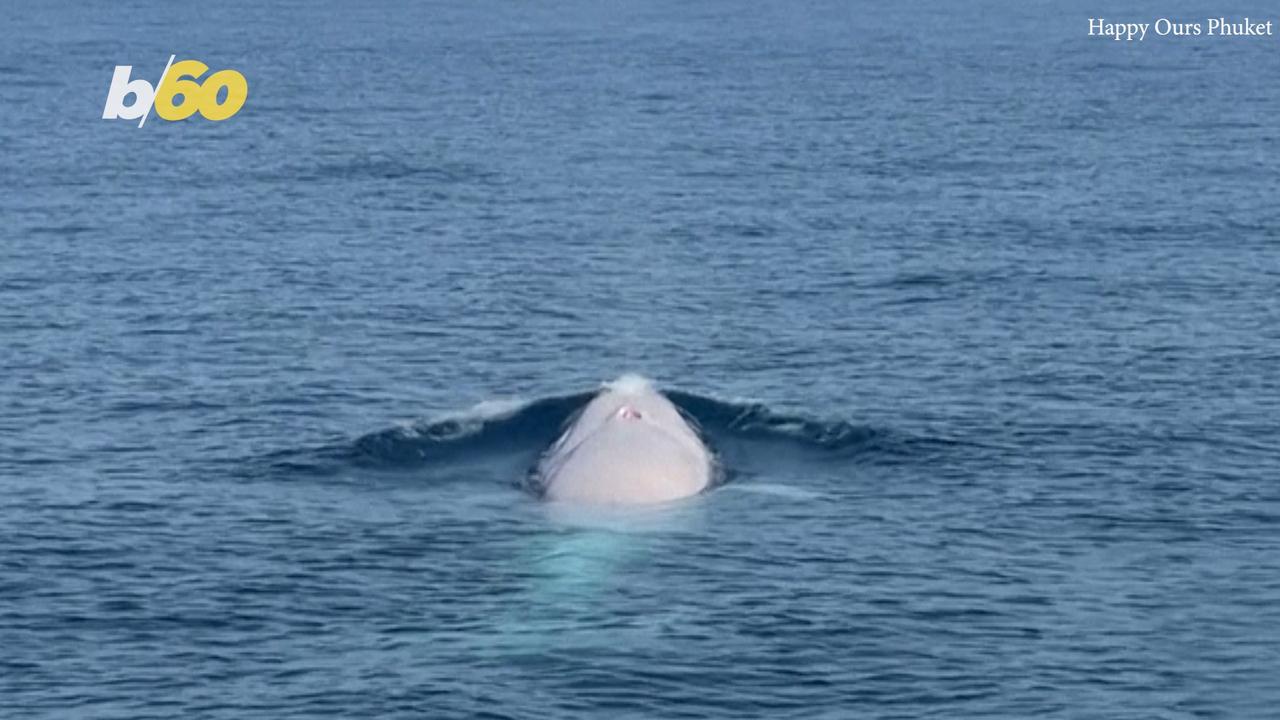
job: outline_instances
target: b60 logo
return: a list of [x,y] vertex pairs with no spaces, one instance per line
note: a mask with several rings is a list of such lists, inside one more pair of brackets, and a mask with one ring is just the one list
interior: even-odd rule
[[[139,119],[139,127],[143,126],[153,106],[159,118],[171,121],[182,121],[197,112],[207,120],[220,121],[232,117],[243,107],[249,86],[243,75],[236,70],[226,69],[212,73],[201,82],[200,78],[208,71],[208,66],[197,60],[174,61],[172,54],[155,88],[145,79],[131,79],[132,65],[116,66],[102,115],[103,119]],[[132,103],[124,103],[132,95]]]

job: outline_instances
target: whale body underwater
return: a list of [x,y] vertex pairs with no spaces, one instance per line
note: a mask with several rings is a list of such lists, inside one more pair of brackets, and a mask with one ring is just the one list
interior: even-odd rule
[[600,505],[642,505],[671,501],[696,495],[711,485],[715,470],[714,457],[690,423],[669,399],[642,378],[623,378],[605,386],[571,421],[555,443],[544,454],[534,470],[534,485],[547,501]]

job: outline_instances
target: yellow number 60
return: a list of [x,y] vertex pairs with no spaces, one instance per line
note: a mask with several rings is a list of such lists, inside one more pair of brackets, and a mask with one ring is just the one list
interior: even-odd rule
[[[242,74],[230,69],[219,71],[211,75],[202,84],[196,81],[209,68],[198,60],[184,60],[173,64],[161,87],[156,91],[155,108],[158,116],[166,120],[175,121],[186,119],[197,111],[209,121],[222,121],[234,115],[242,108],[247,96],[247,82]],[[228,90],[223,103],[218,103],[218,96],[224,87]]]

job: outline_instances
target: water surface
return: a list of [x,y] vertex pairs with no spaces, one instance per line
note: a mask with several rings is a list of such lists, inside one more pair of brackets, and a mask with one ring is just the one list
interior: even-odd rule
[[[0,32],[0,522],[0,714],[17,717],[1092,718],[1268,717],[1280,703],[1280,385],[1276,41],[1116,42],[1087,37],[1087,11],[1048,1],[947,4],[797,3],[119,3],[91,7],[57,0],[10,10]],[[716,490],[679,506],[591,522],[555,515],[520,488],[529,462],[586,393],[627,370],[654,377],[701,424],[731,472]],[[114,65],[154,80],[170,53],[240,70],[251,84],[245,110],[227,123],[99,120]],[[1127,14],[1195,18],[1227,11],[1179,2],[1134,4]],[[1273,7],[1239,3],[1230,12],[1264,18]]]

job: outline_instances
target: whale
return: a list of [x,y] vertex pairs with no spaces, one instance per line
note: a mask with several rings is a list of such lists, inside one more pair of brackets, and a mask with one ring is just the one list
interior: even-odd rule
[[617,506],[653,504],[683,499],[700,493],[711,485],[715,470],[715,459],[694,427],[678,408],[646,379],[626,376],[604,386],[567,424],[562,434],[543,454],[534,471],[535,484],[544,499],[551,502]]

